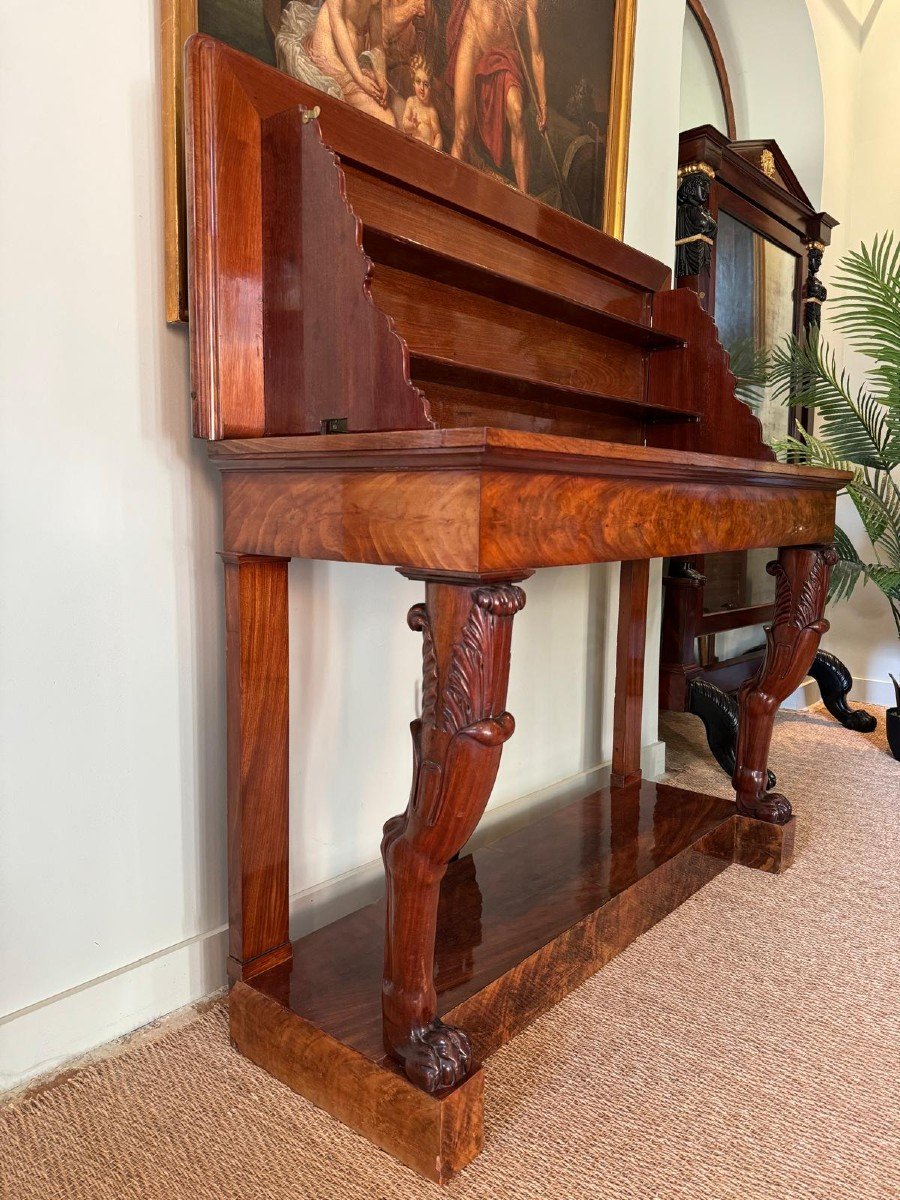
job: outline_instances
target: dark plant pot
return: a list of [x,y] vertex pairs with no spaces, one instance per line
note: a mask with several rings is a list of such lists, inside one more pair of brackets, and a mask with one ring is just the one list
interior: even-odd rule
[[888,742],[892,753],[895,758],[900,762],[900,708],[895,707],[887,709],[886,714],[886,729]]

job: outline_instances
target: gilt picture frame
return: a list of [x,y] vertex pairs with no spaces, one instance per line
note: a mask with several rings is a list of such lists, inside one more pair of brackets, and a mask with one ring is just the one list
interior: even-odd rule
[[394,0],[222,0],[163,0],[162,34],[165,263],[166,321],[183,322],[187,317],[186,212],[184,178],[182,49],[192,32],[211,34],[397,128],[398,136],[414,137],[621,239],[623,229],[637,0]]

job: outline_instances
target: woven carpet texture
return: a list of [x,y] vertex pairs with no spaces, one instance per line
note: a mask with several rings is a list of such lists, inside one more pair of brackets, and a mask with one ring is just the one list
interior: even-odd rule
[[[900,766],[888,754],[881,729],[869,737],[845,731],[824,714],[784,714],[777,723],[771,763],[799,816],[796,866],[781,878],[733,866],[495,1056],[486,1069],[486,1143],[483,1155],[445,1189],[450,1200],[783,1200],[900,1200],[900,946]],[[0,1108],[0,1196],[8,1200],[416,1200],[441,1193],[243,1059],[229,1047],[224,1003],[180,1026]],[[728,796],[728,782],[707,757],[698,721],[680,716],[667,719],[664,730],[674,782]]]

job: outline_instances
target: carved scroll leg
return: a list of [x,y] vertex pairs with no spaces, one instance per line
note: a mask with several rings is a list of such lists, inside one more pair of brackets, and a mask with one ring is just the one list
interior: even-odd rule
[[797,688],[808,671],[822,635],[830,626],[823,616],[831,568],[837,559],[832,546],[781,548],[777,561],[769,564],[766,570],[776,578],[775,614],[772,624],[766,627],[767,648],[759,673],[742,687],[739,696],[739,725],[734,778],[738,812],[746,816],[778,824],[785,824],[791,817],[791,806],[785,797],[777,793],[766,794],[766,768],[775,715],[780,704]]
[[853,679],[846,665],[831,653],[820,649],[815,655],[809,673],[818,685],[823,701],[829,713],[848,729],[861,732],[872,732],[877,726],[876,718],[863,709],[851,709],[847,703],[846,698],[853,685]]
[[453,1085],[465,1078],[471,1066],[471,1048],[465,1032],[439,1022],[433,976],[437,910],[441,882],[448,863],[474,832],[491,792],[499,765],[502,746],[514,731],[514,719],[505,710],[513,616],[525,603],[523,590],[511,584],[482,585],[474,581],[426,582],[426,602],[410,610],[409,625],[423,633],[423,715],[413,724],[414,768],[412,791],[406,813],[387,822],[382,848],[387,878],[387,912],[383,995],[385,1049],[402,1063],[410,1080],[430,1093]]

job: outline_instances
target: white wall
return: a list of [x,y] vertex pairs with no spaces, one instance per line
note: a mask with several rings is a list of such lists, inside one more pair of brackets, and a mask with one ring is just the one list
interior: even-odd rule
[[727,68],[735,112],[738,139],[775,138],[815,206],[821,191],[824,137],[824,114],[818,57],[809,14],[803,0],[704,0],[704,6],[714,27]]
[[[2,32],[9,54],[2,79],[0,299],[3,398],[0,524],[2,646],[0,650],[0,1087],[13,1084],[207,993],[223,983],[225,905],[223,639],[216,477],[190,436],[186,336],[163,325],[158,16],[153,7],[106,2],[59,7],[36,42],[31,7],[5,6]],[[295,564],[290,578],[295,640],[292,886],[297,927],[322,918],[352,884],[371,882],[382,821],[406,803],[410,764],[407,723],[414,711],[421,647],[403,619],[421,589],[386,570],[330,564]],[[536,790],[542,802],[566,789],[560,781],[598,768],[610,755],[615,568],[545,571],[527,585],[528,605],[516,624],[509,702],[519,729],[506,751],[493,805]],[[670,256],[682,10],[679,0],[641,0],[627,236],[635,245]],[[649,705],[644,742],[656,738],[655,703]],[[658,603],[652,611],[651,649],[657,645]],[[646,694],[656,692],[652,649]]]
[[[864,241],[870,245],[875,234],[892,228],[900,236],[900,156],[897,152],[896,119],[900,97],[897,49],[900,44],[900,4],[875,0],[858,0],[850,6],[843,0],[807,0],[822,64],[826,122],[825,166],[822,205],[841,221],[825,257],[822,279],[827,284],[842,254]],[[888,606],[879,592],[871,585],[858,589],[849,603],[831,606],[828,614],[832,627],[825,645],[845,661],[856,681],[850,698],[882,704],[894,703],[888,672],[900,677],[900,647]],[[867,364],[850,350],[830,324],[828,303],[823,308],[823,330],[858,383]],[[871,547],[849,500],[839,500],[838,520],[853,539],[863,559],[871,557]]]
[[709,124],[727,136],[727,117],[716,66],[699,23],[689,7],[685,4],[681,72],[680,127],[682,131]]

